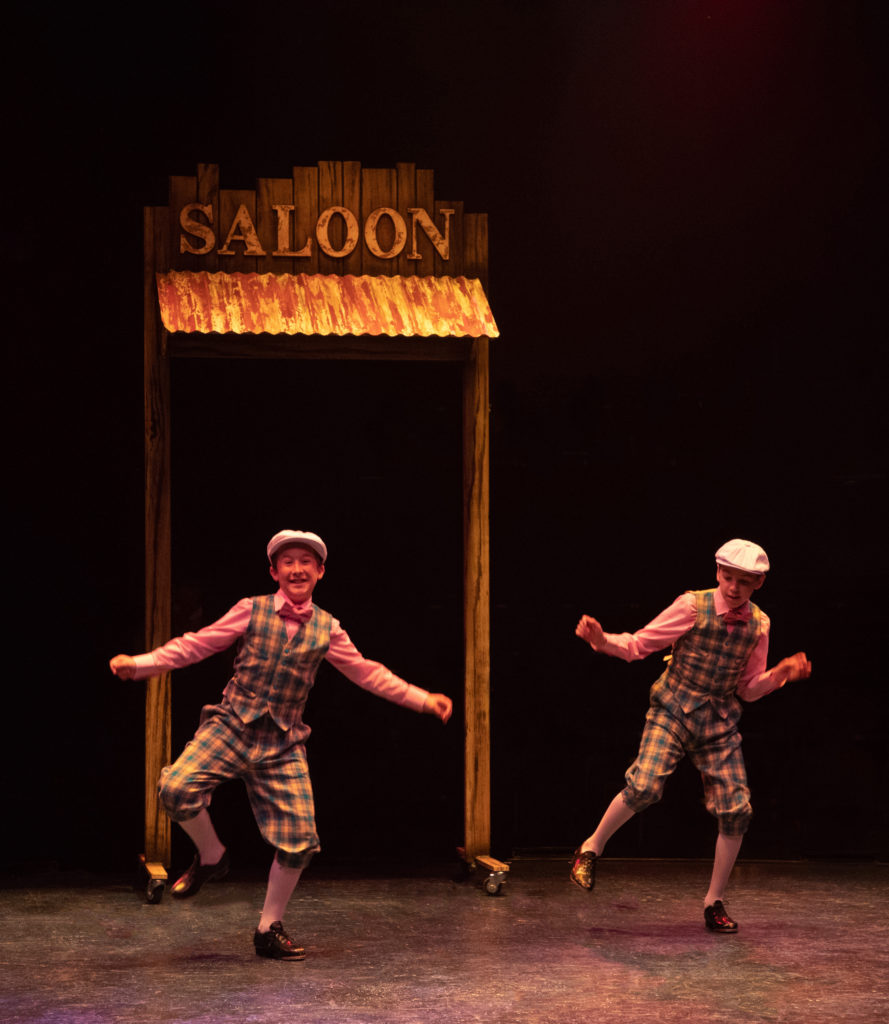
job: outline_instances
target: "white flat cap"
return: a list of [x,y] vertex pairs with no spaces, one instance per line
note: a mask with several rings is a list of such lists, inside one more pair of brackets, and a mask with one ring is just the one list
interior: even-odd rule
[[317,553],[323,564],[327,559],[327,547],[321,538],[316,533],[293,530],[282,530],[275,534],[270,540],[267,546],[267,555],[272,565],[275,552],[285,546],[292,544],[301,544],[311,549]]
[[757,574],[763,574],[768,572],[770,567],[769,560],[764,549],[752,542],[741,539],[732,539],[721,546],[716,552],[715,559],[717,564],[729,566],[747,572]]

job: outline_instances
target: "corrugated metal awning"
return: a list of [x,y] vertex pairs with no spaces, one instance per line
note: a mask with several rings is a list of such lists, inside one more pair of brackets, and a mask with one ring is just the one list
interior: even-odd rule
[[303,334],[308,335],[363,335],[467,337],[495,337],[500,336],[480,281],[463,277],[431,277],[243,274],[245,273],[172,272],[156,274],[162,322],[167,332]]

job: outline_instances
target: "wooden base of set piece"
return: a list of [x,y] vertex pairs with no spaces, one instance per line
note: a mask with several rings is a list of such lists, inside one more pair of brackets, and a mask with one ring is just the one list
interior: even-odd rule
[[166,869],[162,863],[147,860],[145,854],[140,854],[138,878],[136,884],[136,889],[144,889],[147,902],[151,904],[159,904],[162,900],[168,878]]
[[468,858],[465,849],[461,847],[457,850],[460,861],[459,881],[466,881],[478,873],[486,873],[480,880],[482,887],[488,895],[494,896],[499,894],[502,887],[506,882],[509,870],[509,865],[487,854]]

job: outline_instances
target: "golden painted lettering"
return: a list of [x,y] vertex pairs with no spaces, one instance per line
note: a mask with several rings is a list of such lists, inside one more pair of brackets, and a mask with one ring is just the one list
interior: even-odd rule
[[442,260],[449,260],[449,237],[450,217],[455,211],[449,208],[443,208],[439,211],[444,218],[444,237],[438,230],[424,208],[408,208],[408,212],[411,216],[411,249],[406,259],[415,260],[423,259],[417,248],[417,227],[418,223],[435,248]]
[[[378,259],[391,260],[407,251],[406,258],[415,261],[425,259],[419,248],[420,231],[426,236],[434,251],[444,262],[450,258],[450,225],[455,209],[443,208],[436,213],[440,228],[424,208],[407,208],[410,219],[409,229],[404,215],[393,207],[381,206],[370,212],[362,226],[353,211],[343,206],[331,206],[321,212],[312,231],[308,224],[298,225],[294,217],[295,205],[290,203],[271,204],[275,219],[275,248],[270,255],[277,258],[310,259],[315,251],[315,239],[319,250],[331,258],[342,259],[354,252],[362,239],[368,252]],[[180,234],[179,253],[202,256],[215,251],[222,255],[266,256],[251,214],[246,205],[239,205],[221,248],[215,249],[217,239],[212,205],[196,202],[183,205],[179,213]],[[426,257],[430,256],[429,246],[424,246]]]
[[[352,212],[345,207],[335,206],[326,209],[321,213],[316,224],[316,236],[321,249],[328,257],[339,258],[347,256],[356,248],[359,237],[359,229],[357,220]],[[335,250],[330,240],[330,226],[333,216],[341,217],[345,226],[346,236],[340,248]]]
[[271,254],[275,257],[310,257],[312,252],[312,238],[308,238],[303,248],[298,251],[290,250],[291,224],[291,214],[294,209],[294,205],[282,204],[275,204],[272,208],[276,211],[277,223],[277,245],[275,251]]
[[223,246],[217,252],[222,255],[235,255],[235,251],[230,248],[230,244],[235,241],[245,242],[245,256],[262,256],[266,255],[261,245],[251,217],[245,205],[240,205],[228,233]]
[[[179,218],[179,223],[184,233],[180,235],[179,252],[195,255],[204,255],[212,251],[215,244],[215,234],[212,227],[213,219],[212,206],[195,202],[182,207]],[[197,246],[188,239],[187,234],[203,240],[203,245]],[[192,216],[195,212],[200,212],[207,219],[207,223],[203,223]]]
[[[383,259],[392,259],[399,255],[406,243],[407,233],[405,221],[397,211],[391,208],[381,207],[372,211],[365,223],[364,233],[365,243],[369,251],[376,257]],[[379,223],[382,217],[387,217],[391,222],[392,228],[389,234],[394,234],[392,243],[386,251],[382,249],[377,233]]]

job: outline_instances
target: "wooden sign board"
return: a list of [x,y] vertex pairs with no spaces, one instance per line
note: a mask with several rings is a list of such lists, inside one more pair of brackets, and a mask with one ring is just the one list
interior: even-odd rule
[[220,189],[217,165],[199,165],[195,177],[171,176],[168,210],[169,238],[164,270],[177,270],[272,273],[462,276],[478,278],[487,289],[487,217],[483,214],[465,214],[462,202],[437,200],[433,190],[433,172],[402,163],[391,169],[371,169],[354,162],[322,162],[316,167],[295,167],[290,178],[259,179],[254,190]]

